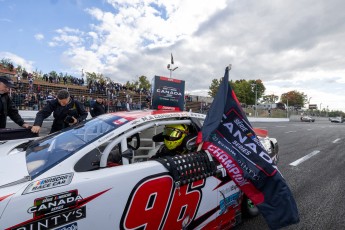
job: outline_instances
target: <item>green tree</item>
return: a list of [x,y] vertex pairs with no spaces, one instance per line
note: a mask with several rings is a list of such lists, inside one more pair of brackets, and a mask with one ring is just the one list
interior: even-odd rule
[[333,110],[331,111],[329,111],[328,114],[329,117],[335,117],[340,116],[345,117],[345,113],[343,111],[335,110],[336,111]]
[[16,68],[17,73],[22,74],[23,70],[22,66],[20,65],[19,64]]
[[239,101],[239,102],[244,103],[248,105],[254,105],[255,103],[255,99],[257,99],[257,104],[263,95],[265,91],[265,87],[260,79],[254,80],[248,80],[240,79],[242,80],[237,80],[234,82],[231,81],[230,83]]
[[150,81],[148,80],[146,76],[140,76],[139,79],[139,86],[138,84],[139,89],[144,89],[149,90],[151,87]]
[[51,71],[50,73],[49,71],[49,76],[53,77],[53,79],[57,79],[58,77],[58,75],[56,71]]
[[262,98],[262,102],[265,103],[274,103],[278,101],[279,100],[279,96],[272,94],[270,95],[264,95]]
[[12,65],[12,69],[13,68],[13,64],[11,60],[12,59],[4,58],[2,59],[1,59],[0,63],[5,67],[9,69]]
[[22,75],[23,79],[27,79],[29,75],[25,68],[24,68],[22,72]]
[[95,72],[90,73],[92,72],[87,72],[85,73],[86,77],[87,84],[89,84],[91,80],[92,81],[97,81],[101,83],[101,82],[105,82],[105,80],[103,76],[103,74],[98,74],[100,73],[96,74]]
[[43,75],[42,72],[43,71],[38,71],[37,67],[35,71],[34,70],[32,74],[35,79],[41,79]]
[[212,97],[216,97],[215,96],[218,90],[220,83],[222,80],[222,78],[218,79],[220,80],[217,79],[213,79],[210,86],[209,87],[208,95]]
[[136,87],[140,84],[139,83],[138,81],[131,81],[133,82],[127,81],[125,85],[127,89],[131,89],[129,88],[133,89],[138,88]]
[[[239,101],[239,102],[244,103],[250,105],[254,105],[255,103],[255,95],[257,92],[257,102],[262,97],[265,91],[265,87],[260,79],[254,80],[248,80],[240,79],[242,80],[230,81],[230,84],[236,95]],[[218,79],[213,79],[211,84],[209,88],[208,95],[212,97],[214,97],[216,94],[218,90],[220,84],[222,80],[222,78]]]
[[306,96],[303,92],[299,92],[295,90],[294,91],[290,91],[281,95],[281,102],[282,102],[289,105],[290,106],[297,106],[304,107],[304,105],[307,101],[307,94]]

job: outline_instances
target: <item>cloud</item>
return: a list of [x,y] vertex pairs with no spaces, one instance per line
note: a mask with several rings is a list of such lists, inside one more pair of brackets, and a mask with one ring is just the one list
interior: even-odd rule
[[[114,8],[117,13],[108,12],[97,8],[89,8],[85,11],[98,22],[91,25],[91,31],[83,33],[82,40],[72,36],[76,31],[63,29],[56,31],[60,34],[52,39],[50,46],[69,45],[70,47],[63,55],[67,55],[71,67],[82,59],[81,55],[87,55],[88,59],[96,64],[92,68],[121,81],[131,77],[146,74],[154,75],[157,70],[153,68],[148,68],[149,60],[155,61],[162,69],[166,74],[166,59],[161,55],[164,50],[168,48],[166,55],[170,55],[170,48],[169,47],[184,39],[197,31],[200,22],[207,21],[208,17],[216,12],[216,11],[225,7],[225,0],[215,0],[213,4],[198,3],[198,7],[193,7],[195,3],[191,1],[175,1],[171,2],[155,1],[132,1],[131,3],[118,1],[108,1]],[[90,58],[90,51],[93,55]]]
[[8,23],[12,22],[12,20],[5,18],[0,18],[0,22],[8,22]]
[[35,39],[39,41],[44,39],[44,35],[40,33],[34,35]]
[[138,76],[144,75],[150,78],[156,75],[170,76],[166,67],[170,59],[170,53],[174,54],[175,66],[180,67],[172,73],[173,77],[186,80],[186,91],[207,95],[208,88],[214,78],[223,77],[225,68],[230,62],[233,66],[229,77],[234,80],[243,79],[261,79],[267,87],[266,94],[274,93],[280,95],[291,90],[297,90],[305,93],[322,102],[345,107],[345,104],[335,104],[333,99],[340,91],[333,89],[344,88],[345,84],[343,80],[345,60],[343,56],[345,52],[345,15],[342,11],[344,4],[341,0],[320,1],[304,0],[294,2],[279,0],[275,1],[251,0],[234,1],[230,0],[213,0],[211,5],[208,1],[178,0],[174,1],[152,0],[142,0],[122,1],[109,0],[105,2],[113,8],[105,10],[98,6],[85,9],[92,19],[88,32],[66,27],[56,31],[57,35],[50,42],[50,46],[65,46],[66,48],[61,58],[71,70],[78,71],[82,68],[86,71],[102,73],[118,82],[125,82]]
[[49,46],[53,46],[52,47],[56,46],[60,46],[67,45],[73,47],[77,47],[84,43],[83,37],[84,33],[77,29],[70,28],[68,27],[64,27],[64,28],[56,30],[57,36],[53,37],[52,41],[48,42]]

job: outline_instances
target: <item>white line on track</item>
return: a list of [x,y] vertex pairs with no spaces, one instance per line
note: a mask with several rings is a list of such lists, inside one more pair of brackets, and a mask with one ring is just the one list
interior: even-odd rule
[[284,132],[287,133],[294,133],[298,131],[286,131],[288,132]]
[[340,140],[342,139],[338,138],[336,139],[331,143],[336,143]]
[[316,150],[303,157],[289,164],[292,166],[296,166],[312,157],[313,156],[319,153],[320,151],[318,150]]

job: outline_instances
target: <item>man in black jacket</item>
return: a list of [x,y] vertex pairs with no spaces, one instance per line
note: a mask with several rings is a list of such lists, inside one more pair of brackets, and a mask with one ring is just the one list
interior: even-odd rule
[[73,100],[70,96],[69,92],[66,90],[60,90],[57,94],[57,99],[51,100],[47,102],[46,106],[36,114],[34,125],[31,130],[34,133],[38,133],[43,123],[43,120],[50,116],[53,113],[54,118],[50,133],[56,132],[68,127],[76,124],[86,119],[88,115],[88,113],[81,102]]
[[14,84],[11,78],[7,76],[0,76],[0,99],[1,97],[0,104],[0,128],[6,128],[7,115],[13,121],[20,126],[24,128],[29,128],[30,125],[24,122],[24,121],[20,115],[18,110],[15,106],[13,102],[8,94],[10,88],[14,88]]
[[105,108],[103,104],[103,99],[99,97],[97,97],[95,102],[92,106],[90,112],[91,116],[94,117],[104,114],[105,114]]

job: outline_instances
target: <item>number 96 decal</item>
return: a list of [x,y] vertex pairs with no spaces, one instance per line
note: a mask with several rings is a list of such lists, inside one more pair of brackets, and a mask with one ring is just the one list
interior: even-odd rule
[[149,177],[142,180],[135,186],[128,200],[121,219],[120,228],[125,229],[180,229],[183,227],[188,226],[195,216],[198,210],[202,196],[202,192],[201,190],[205,183],[205,181],[201,180],[176,188],[173,181],[172,177],[166,174],[158,174],[153,177]]

